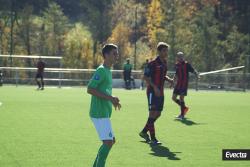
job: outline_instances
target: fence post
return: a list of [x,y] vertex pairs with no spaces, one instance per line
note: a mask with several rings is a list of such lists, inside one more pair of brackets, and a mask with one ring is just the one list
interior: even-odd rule
[[1,69],[0,71],[0,86],[4,85],[3,84],[3,73]]
[[243,91],[245,92],[247,88],[248,85],[246,84],[248,83],[247,80],[247,75],[249,68],[249,59],[250,55],[246,55],[245,60],[245,67],[243,71]]
[[[60,89],[62,85],[61,81],[62,77],[62,71],[59,71],[59,87]],[[60,70],[62,67],[62,60],[60,60]]]
[[196,86],[196,91],[198,91],[198,86],[199,80],[198,82],[198,77],[196,77],[196,84],[195,88]]
[[16,88],[18,86],[19,74],[18,70],[16,68],[15,72],[15,76],[16,84]]
[[242,74],[243,80],[243,90],[245,93],[246,89],[246,67],[243,71],[243,76]]
[[226,76],[226,81],[225,86],[226,84],[225,89],[227,91],[229,91],[229,74],[227,70],[225,74]]

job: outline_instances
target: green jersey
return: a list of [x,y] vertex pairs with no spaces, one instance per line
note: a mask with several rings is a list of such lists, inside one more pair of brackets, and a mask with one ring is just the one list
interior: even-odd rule
[[[97,69],[90,81],[88,85],[88,88],[92,88],[107,95],[112,95],[112,74],[109,68],[105,67],[102,65],[100,65]],[[101,98],[97,97],[92,95],[91,99],[90,112],[90,117],[95,118],[110,118],[112,113],[112,105],[111,101]]]
[[133,67],[132,64],[125,63],[123,67],[124,71],[131,71]]

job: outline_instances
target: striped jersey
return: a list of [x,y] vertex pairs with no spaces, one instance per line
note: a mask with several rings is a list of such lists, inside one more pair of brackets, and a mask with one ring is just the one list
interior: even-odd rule
[[44,72],[45,64],[43,61],[38,61],[37,64],[37,73],[43,73]]
[[[165,60],[163,61],[162,62],[159,56],[152,61],[148,63],[147,67],[146,67],[144,72],[144,76],[149,77],[154,85],[156,85],[159,89],[161,93],[161,96],[165,95],[164,94],[164,86],[165,78],[167,71],[167,62]],[[147,89],[147,93],[148,92],[154,91],[152,86],[150,85],[148,85]]]
[[177,81],[175,87],[177,89],[186,89],[188,88],[189,72],[195,73],[195,69],[193,68],[191,64],[190,64],[186,61],[181,61],[183,62],[179,62],[175,64],[175,76],[177,77]]

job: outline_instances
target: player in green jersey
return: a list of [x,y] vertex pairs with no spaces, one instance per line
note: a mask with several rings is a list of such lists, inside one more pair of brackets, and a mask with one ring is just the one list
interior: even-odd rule
[[95,159],[93,167],[104,167],[107,157],[112,146],[115,142],[115,138],[113,132],[111,124],[110,119],[112,112],[112,104],[118,111],[121,107],[118,97],[112,96],[112,74],[110,70],[112,66],[116,61],[118,57],[118,47],[113,44],[105,44],[102,50],[102,53],[104,60],[103,64],[99,66],[90,81],[88,85],[87,92],[92,95],[91,99],[90,112],[90,116],[93,123],[95,127],[100,139],[103,143],[99,149],[96,159]]

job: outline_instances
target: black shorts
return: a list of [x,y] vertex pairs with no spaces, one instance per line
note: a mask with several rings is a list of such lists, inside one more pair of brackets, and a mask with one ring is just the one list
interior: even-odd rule
[[154,92],[149,92],[147,93],[148,103],[149,111],[157,111],[161,112],[163,110],[164,102],[164,96],[158,96],[160,97],[155,96]]
[[43,79],[43,74],[41,73],[37,73],[35,78],[39,78]]
[[174,88],[173,94],[184,96],[187,96],[187,89],[180,89]]

